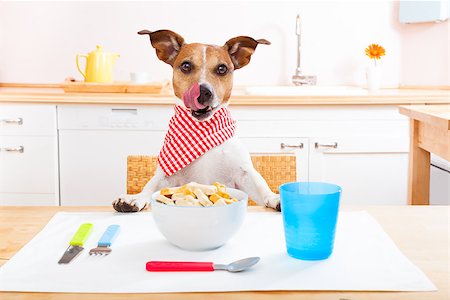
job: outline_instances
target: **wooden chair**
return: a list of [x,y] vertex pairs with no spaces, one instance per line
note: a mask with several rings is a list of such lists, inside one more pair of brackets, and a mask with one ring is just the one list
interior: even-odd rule
[[[255,168],[262,176],[266,181],[273,192],[278,193],[278,187],[285,182],[289,182],[296,181],[296,160],[295,156],[269,155],[252,155],[252,161]],[[127,194],[135,194],[141,192],[144,186],[155,173],[157,165],[157,156],[143,156],[133,155],[127,157]],[[254,201],[249,201],[250,205],[255,205]]]

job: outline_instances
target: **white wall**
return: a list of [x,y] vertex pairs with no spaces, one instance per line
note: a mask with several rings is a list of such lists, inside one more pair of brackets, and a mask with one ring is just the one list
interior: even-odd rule
[[400,82],[404,85],[450,85],[450,58],[449,60],[450,50],[449,44],[450,36],[450,23],[447,21],[442,23],[434,23],[404,24],[399,26],[399,31],[401,35],[401,43],[402,47],[401,56],[401,67]]
[[[402,32],[410,35],[410,30],[402,30],[398,22],[398,3],[385,1],[375,2],[345,2],[307,1],[285,2],[278,1],[266,2],[183,2],[31,2],[0,2],[0,82],[41,82],[58,83],[70,75],[82,79],[75,66],[75,55],[93,50],[96,44],[102,44],[107,51],[120,53],[121,57],[117,62],[115,80],[128,80],[130,72],[144,70],[151,72],[157,81],[171,77],[170,67],[157,60],[148,38],[136,34],[137,30],[145,29],[154,30],[168,28],[182,35],[187,42],[202,42],[222,45],[227,39],[239,35],[247,35],[257,38],[265,38],[271,41],[272,46],[259,46],[250,65],[235,73],[235,85],[248,85],[289,84],[296,66],[296,52],[295,17],[298,12],[303,16],[303,52],[302,56],[304,73],[317,74],[319,84],[328,85],[346,84],[351,85],[365,85],[365,66],[370,62],[364,54],[365,47],[371,43],[379,43],[386,48],[387,54],[382,60],[384,86],[398,86],[400,77],[409,83],[419,79],[405,76],[401,64],[408,65],[407,74],[418,70],[408,60],[411,54],[409,47],[402,49]],[[424,63],[437,58],[432,54],[420,58]],[[439,77],[426,83],[439,84],[446,79]],[[441,36],[446,32],[438,32],[433,38],[449,39]],[[406,38],[407,42],[414,44],[414,38]]]

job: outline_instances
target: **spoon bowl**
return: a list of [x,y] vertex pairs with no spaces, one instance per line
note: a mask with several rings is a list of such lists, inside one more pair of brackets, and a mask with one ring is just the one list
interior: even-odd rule
[[229,264],[214,264],[214,270],[225,270],[231,272],[240,272],[245,270],[251,267],[256,264],[260,261],[260,257],[250,257],[248,258],[243,259],[236,261],[235,261]]

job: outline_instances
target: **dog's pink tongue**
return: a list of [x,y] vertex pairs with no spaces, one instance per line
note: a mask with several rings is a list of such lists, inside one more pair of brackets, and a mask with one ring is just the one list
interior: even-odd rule
[[198,83],[194,83],[183,95],[183,101],[186,107],[192,109],[202,109],[206,107],[206,106],[199,103],[197,99],[200,95],[200,87]]

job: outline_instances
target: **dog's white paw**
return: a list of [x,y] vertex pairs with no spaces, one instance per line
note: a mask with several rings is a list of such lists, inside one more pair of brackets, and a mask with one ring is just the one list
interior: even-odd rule
[[280,200],[280,195],[278,194],[273,193],[272,195],[265,197],[264,202],[265,206],[271,208],[272,208],[278,211],[281,211]]
[[116,200],[112,202],[113,207],[116,211],[121,212],[137,212],[141,211],[145,209],[149,206],[149,203],[147,197],[145,197],[141,196],[137,194],[135,195],[123,195],[121,196]]

